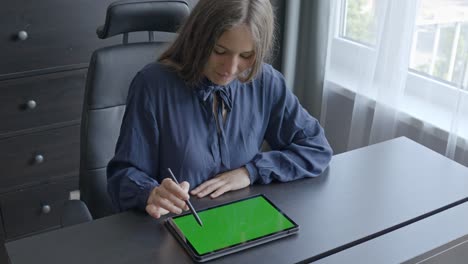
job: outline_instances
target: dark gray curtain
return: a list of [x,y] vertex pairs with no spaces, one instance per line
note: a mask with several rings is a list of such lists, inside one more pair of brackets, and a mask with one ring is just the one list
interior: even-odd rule
[[281,70],[282,64],[282,53],[283,51],[281,43],[283,43],[283,36],[285,20],[285,12],[286,0],[270,0],[273,6],[276,18],[276,41],[272,59],[270,62],[276,70]]
[[[330,4],[330,0],[300,0],[299,23],[297,45],[297,51],[295,63],[295,70],[293,78],[293,90],[303,106],[308,110],[310,114],[319,119],[320,117],[322,102],[322,96],[324,76],[326,60]],[[286,15],[285,20],[292,19]]]

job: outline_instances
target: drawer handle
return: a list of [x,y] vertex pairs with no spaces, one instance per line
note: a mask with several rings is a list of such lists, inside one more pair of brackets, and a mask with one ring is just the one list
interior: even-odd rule
[[46,204],[42,206],[42,210],[41,208],[43,214],[47,214],[51,212],[51,206]]
[[32,109],[36,108],[37,104],[35,100],[28,100],[26,104],[27,108],[32,110]]
[[19,31],[17,35],[18,39],[22,41],[26,40],[28,37],[28,33],[26,31],[22,30],[23,31]]
[[40,164],[44,162],[44,156],[40,154],[39,154],[35,156],[34,159],[34,160],[36,164]]

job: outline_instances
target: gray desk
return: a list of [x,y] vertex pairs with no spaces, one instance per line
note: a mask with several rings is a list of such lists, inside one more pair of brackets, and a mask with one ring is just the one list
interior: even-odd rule
[[368,241],[314,262],[317,264],[337,264],[346,263],[373,264],[377,263],[382,264],[392,264],[396,263],[413,264],[453,264],[468,263],[468,203],[464,203],[459,205],[384,235]]
[[[228,194],[215,200],[205,199],[194,201],[195,208],[202,208],[259,193],[265,194],[302,227],[299,234],[212,261],[211,263],[281,263],[310,262],[330,255],[390,232],[443,210],[468,200],[468,169],[406,138],[399,138],[339,155],[334,157],[328,171],[318,178],[301,180],[289,183],[281,183],[262,186],[255,186]],[[91,222],[7,243],[6,248],[13,264],[32,263],[191,263],[190,258],[163,226],[161,220],[155,220],[141,213],[127,212]]]

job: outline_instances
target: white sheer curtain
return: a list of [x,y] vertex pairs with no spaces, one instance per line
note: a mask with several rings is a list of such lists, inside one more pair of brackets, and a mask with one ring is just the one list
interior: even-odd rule
[[[345,0],[331,0],[328,43],[321,117],[321,122],[325,128],[326,132],[337,137],[347,137],[343,140],[332,139],[338,146],[341,141],[343,151],[349,150],[401,136],[406,136],[464,165],[468,165],[468,105],[466,63],[457,65],[458,71],[463,73],[457,84],[444,82],[410,70],[410,61],[416,47],[416,20],[421,1],[411,0],[375,0],[375,37],[373,45],[363,45],[343,37],[343,16],[346,6]],[[468,49],[468,45],[459,48]],[[345,132],[332,131],[341,129]],[[347,106],[346,101],[352,102]]]

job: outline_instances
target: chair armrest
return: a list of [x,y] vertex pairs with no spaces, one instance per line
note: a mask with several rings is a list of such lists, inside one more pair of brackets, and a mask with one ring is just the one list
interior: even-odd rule
[[85,203],[80,200],[67,200],[64,205],[61,216],[61,227],[66,227],[87,222],[92,221],[93,219]]

